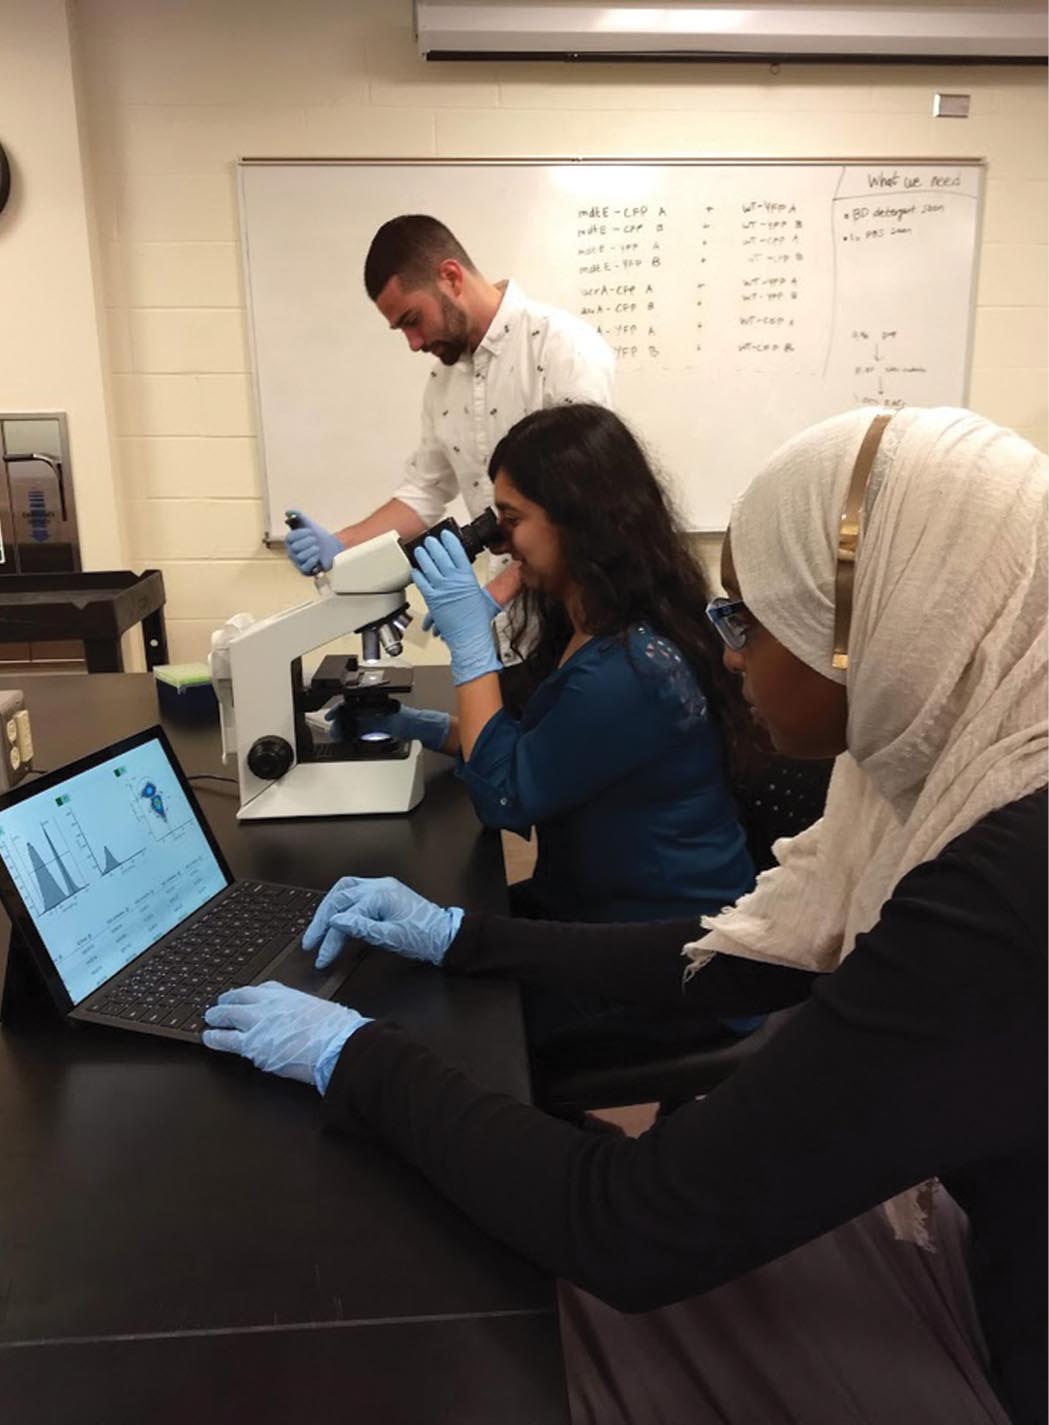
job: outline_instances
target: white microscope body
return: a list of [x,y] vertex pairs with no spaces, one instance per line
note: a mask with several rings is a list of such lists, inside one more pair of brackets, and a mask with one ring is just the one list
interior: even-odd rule
[[223,715],[223,759],[235,750],[241,801],[238,820],[270,819],[409,812],[424,793],[420,743],[408,743],[407,754],[370,760],[302,759],[302,721],[296,728],[296,701],[291,668],[303,654],[350,633],[361,633],[364,641],[364,668],[382,669],[377,660],[380,643],[394,654],[400,651],[400,633],[407,622],[405,589],[410,580],[410,565],[396,534],[390,531],[336,556],[325,586],[318,580],[318,597],[232,633],[222,653],[228,652],[229,682],[224,688],[220,656],[212,655],[213,676]]

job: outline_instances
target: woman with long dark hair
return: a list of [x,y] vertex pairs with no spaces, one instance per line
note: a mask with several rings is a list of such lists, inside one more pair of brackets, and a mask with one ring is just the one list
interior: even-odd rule
[[729,764],[742,765],[746,749],[741,731],[751,725],[737,685],[722,666],[716,637],[703,613],[710,591],[640,445],[621,420],[603,407],[580,404],[536,412],[519,421],[499,442],[490,461],[494,498],[510,551],[519,563],[523,592],[510,616],[511,639],[526,656],[523,671],[531,690],[518,719],[504,707],[490,607],[456,538],[430,539],[419,553],[418,585],[450,650],[459,717],[403,709],[393,730],[459,755],[459,771],[483,823],[539,837],[534,877],[514,892],[514,910],[528,916],[593,921],[638,921],[718,909],[749,888],[754,874],[730,789]]

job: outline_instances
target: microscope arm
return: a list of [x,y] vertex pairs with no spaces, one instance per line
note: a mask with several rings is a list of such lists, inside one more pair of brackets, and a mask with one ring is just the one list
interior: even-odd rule
[[257,622],[230,643],[229,653],[237,736],[237,759],[242,802],[249,802],[270,783],[255,776],[247,762],[248,753],[259,737],[278,736],[295,749],[294,702],[290,668],[296,659],[322,645],[393,616],[406,602],[403,587],[394,591],[370,594],[339,594],[330,591],[316,599]]

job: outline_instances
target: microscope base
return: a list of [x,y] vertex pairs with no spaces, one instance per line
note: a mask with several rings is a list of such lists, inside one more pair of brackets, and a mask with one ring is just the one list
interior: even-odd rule
[[414,808],[423,796],[422,749],[418,743],[412,743],[407,758],[371,761],[298,763],[281,779],[270,784],[237,812],[237,820],[312,818],[335,816],[402,814]]

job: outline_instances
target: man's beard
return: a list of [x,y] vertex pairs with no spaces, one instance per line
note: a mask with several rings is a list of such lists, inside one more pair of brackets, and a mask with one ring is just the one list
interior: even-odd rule
[[468,318],[442,291],[438,295],[444,326],[444,334],[440,340],[433,342],[427,347],[427,351],[438,358],[443,364],[451,366],[456,364],[468,348],[469,326]]

